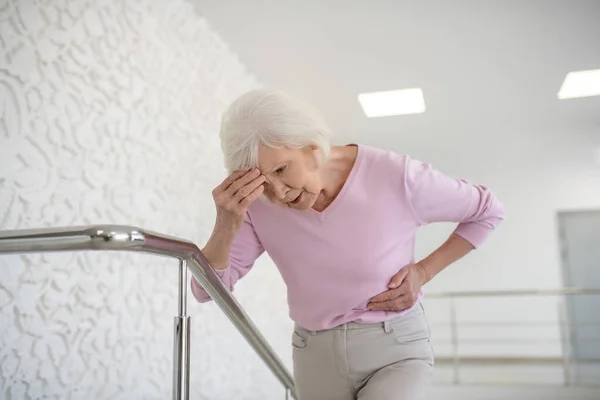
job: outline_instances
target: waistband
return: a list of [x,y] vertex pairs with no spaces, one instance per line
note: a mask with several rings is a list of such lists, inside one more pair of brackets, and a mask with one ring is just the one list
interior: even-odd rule
[[302,327],[296,323],[295,325],[295,329],[300,329],[312,335],[316,335],[318,332],[336,330],[340,330],[344,331],[351,330],[370,329],[377,328],[383,328],[385,332],[392,332],[392,325],[396,322],[416,314],[423,314],[424,310],[422,305],[419,301],[410,311],[403,315],[397,316],[390,319],[379,322],[368,323],[356,322],[349,322],[330,328],[319,331],[312,331]]

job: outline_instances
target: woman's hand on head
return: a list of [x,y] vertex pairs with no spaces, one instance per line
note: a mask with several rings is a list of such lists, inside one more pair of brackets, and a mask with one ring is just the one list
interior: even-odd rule
[[396,311],[401,311],[410,308],[416,304],[422,286],[428,281],[428,277],[423,267],[418,264],[412,264],[403,268],[396,274],[392,278],[389,285],[389,290],[379,294],[371,299],[368,305],[369,310]]
[[265,178],[258,169],[235,171],[218,186],[212,192],[217,211],[217,217],[215,225],[215,231],[225,231],[231,234],[236,234],[242,226],[247,208],[263,194]]

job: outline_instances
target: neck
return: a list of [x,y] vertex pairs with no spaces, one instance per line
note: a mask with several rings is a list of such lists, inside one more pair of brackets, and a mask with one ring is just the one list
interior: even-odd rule
[[321,179],[323,184],[323,188],[313,208],[319,211],[327,207],[338,195],[345,183],[354,165],[358,151],[356,146],[335,146],[331,148],[330,155],[326,163],[322,168]]

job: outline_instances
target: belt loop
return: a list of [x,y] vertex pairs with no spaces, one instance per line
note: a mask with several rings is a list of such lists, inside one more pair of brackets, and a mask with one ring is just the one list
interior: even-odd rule
[[386,333],[390,333],[394,330],[393,329],[389,320],[387,320],[383,322],[384,332]]

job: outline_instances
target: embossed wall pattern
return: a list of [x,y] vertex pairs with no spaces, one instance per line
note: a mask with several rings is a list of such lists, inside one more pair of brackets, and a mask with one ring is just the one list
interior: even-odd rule
[[[188,2],[180,0],[0,0],[0,229],[12,229],[104,223],[130,224],[203,242],[211,231],[215,209],[209,191],[225,176],[218,140],[219,116],[229,102],[258,83]],[[176,312],[176,261],[143,255],[89,252],[0,257],[0,399],[170,399],[173,319]],[[214,305],[191,304],[192,326],[192,399],[257,399],[282,398],[283,390]]]

